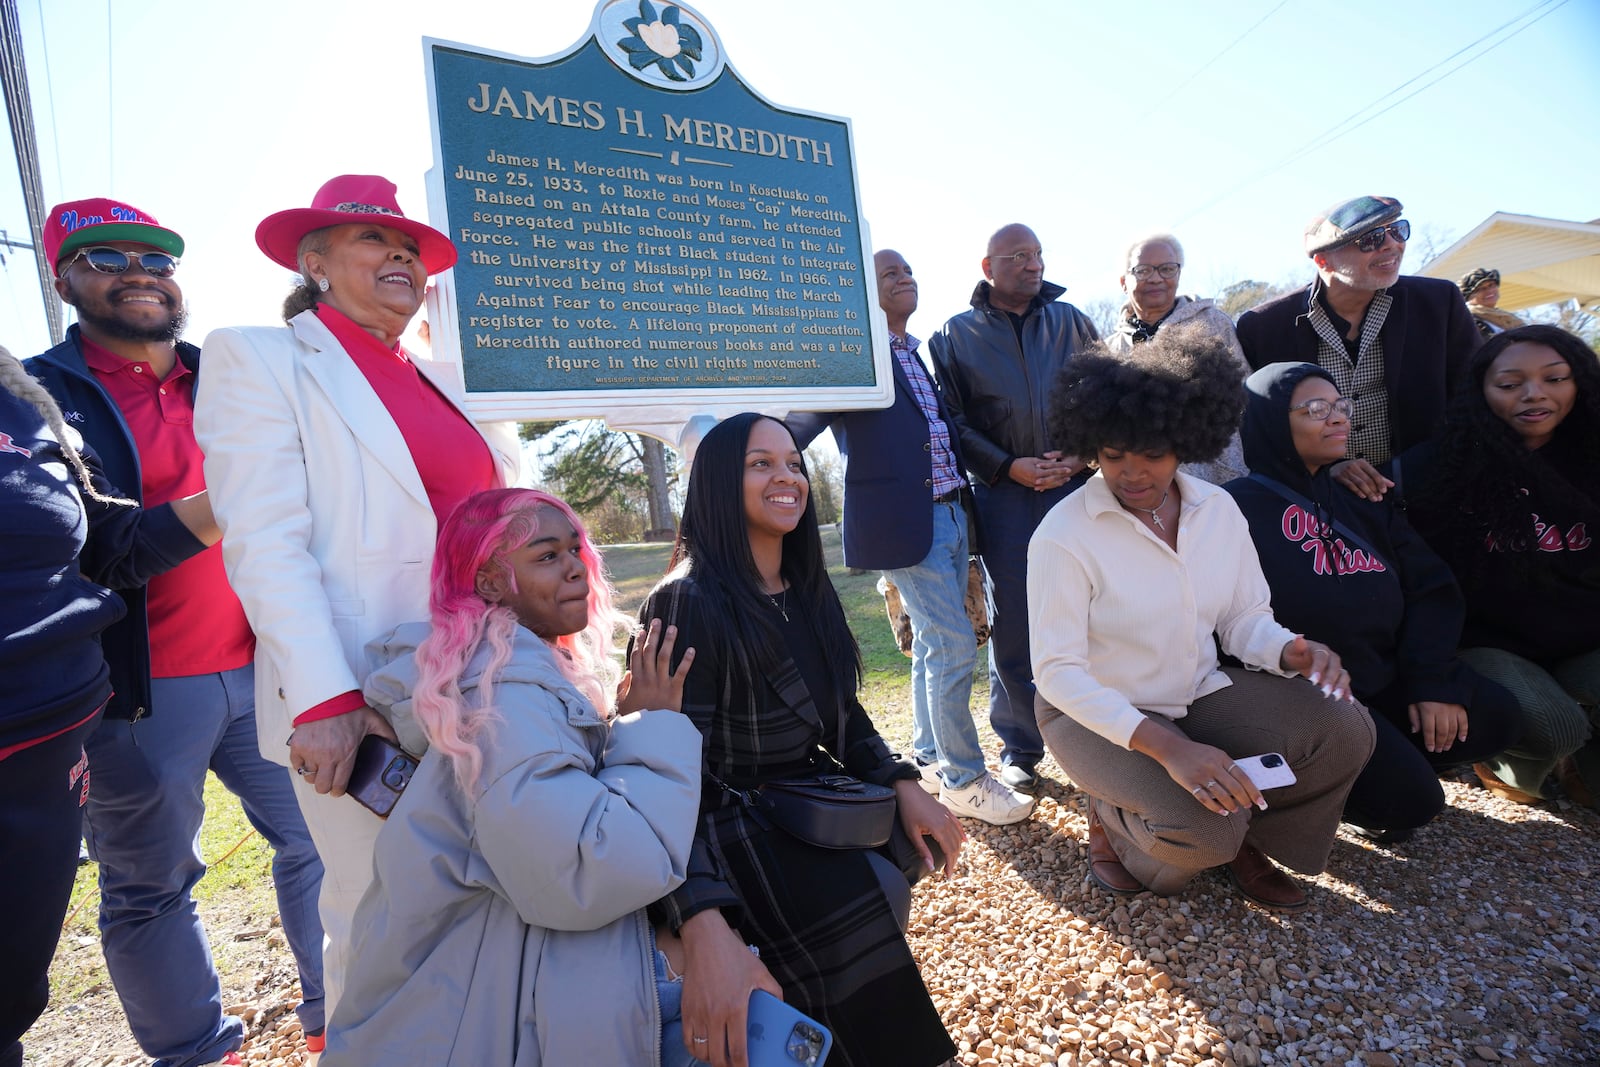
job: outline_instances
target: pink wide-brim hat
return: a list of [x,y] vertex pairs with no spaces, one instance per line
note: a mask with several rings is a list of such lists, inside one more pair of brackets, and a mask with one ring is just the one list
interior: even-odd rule
[[310,207],[284,210],[270,215],[257,226],[256,235],[257,246],[274,262],[295,271],[299,270],[297,251],[301,239],[312,230],[347,224],[376,223],[405,233],[418,242],[421,263],[430,276],[453,267],[458,257],[456,248],[445,234],[421,222],[405,217],[396,200],[396,186],[384,177],[373,175],[341,175],[326,182],[317,192]]

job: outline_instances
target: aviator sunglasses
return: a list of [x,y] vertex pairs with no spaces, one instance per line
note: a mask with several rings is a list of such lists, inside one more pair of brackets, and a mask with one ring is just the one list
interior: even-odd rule
[[1401,219],[1393,223],[1375,228],[1363,234],[1350,243],[1361,253],[1369,253],[1381,248],[1390,236],[1402,243],[1409,240],[1411,228],[1408,220]]
[[146,274],[158,278],[168,278],[173,276],[180,262],[178,258],[161,251],[132,252],[108,246],[91,246],[82,249],[59,270],[62,275],[79,259],[83,259],[92,269],[100,273],[115,275],[125,273],[133,262],[137,261]]

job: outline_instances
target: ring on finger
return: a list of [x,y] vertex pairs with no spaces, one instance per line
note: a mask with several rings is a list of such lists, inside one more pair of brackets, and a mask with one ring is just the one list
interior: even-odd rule
[[1190,792],[1199,798],[1205,790],[1205,786],[1195,786]]
[[692,1041],[696,1044],[704,1044],[708,1043],[708,1039],[705,1037],[697,1036],[692,1038]]
[[1204,784],[1207,790],[1217,790],[1219,787],[1219,783],[1215,780],[1210,780]]

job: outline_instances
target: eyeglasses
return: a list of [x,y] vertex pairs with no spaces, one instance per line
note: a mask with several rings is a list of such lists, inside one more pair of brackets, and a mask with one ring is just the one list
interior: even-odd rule
[[1393,223],[1375,228],[1361,235],[1351,242],[1358,251],[1368,253],[1378,250],[1384,245],[1387,238],[1392,237],[1397,241],[1403,243],[1409,240],[1411,228],[1407,220],[1401,219]]
[[1173,262],[1156,265],[1139,265],[1128,268],[1127,273],[1136,279],[1142,281],[1153,273],[1165,280],[1172,280],[1178,276],[1182,268],[1182,264]]
[[1312,399],[1301,405],[1289,407],[1289,411],[1304,411],[1313,421],[1326,421],[1335,410],[1348,420],[1352,415],[1354,405],[1349,397],[1340,397],[1332,402],[1322,398]]
[[1043,260],[1042,248],[1037,251],[1022,251],[1011,254],[1001,255],[992,255],[988,257],[992,262],[1008,261],[1018,266],[1023,266],[1036,261],[1042,264]]
[[59,274],[64,275],[77,260],[82,259],[96,272],[113,275],[125,273],[136,260],[147,275],[158,278],[168,278],[173,276],[180,263],[179,259],[167,253],[158,251],[134,252],[107,246],[84,247],[70,260],[60,268]]

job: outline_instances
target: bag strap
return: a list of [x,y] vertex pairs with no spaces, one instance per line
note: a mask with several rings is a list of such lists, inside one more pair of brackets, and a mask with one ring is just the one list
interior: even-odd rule
[[[1283,498],[1305,510],[1307,514],[1316,517],[1318,509],[1310,499],[1287,486],[1258,472],[1250,472],[1248,478],[1264,486]],[[1363,538],[1334,516],[1330,510],[1327,517],[1332,528],[1374,559],[1383,559],[1382,554],[1378,552]]]

